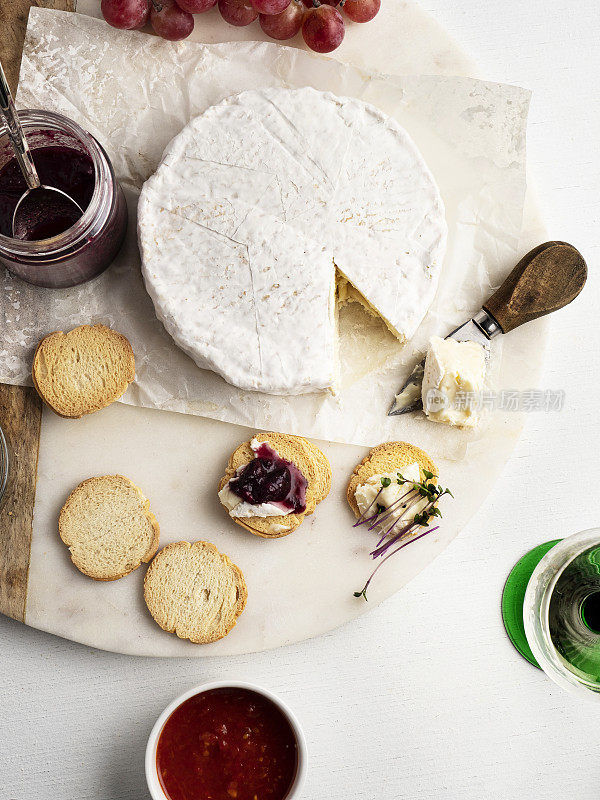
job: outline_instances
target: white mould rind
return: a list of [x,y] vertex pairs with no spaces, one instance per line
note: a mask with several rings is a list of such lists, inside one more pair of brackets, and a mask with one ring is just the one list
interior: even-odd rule
[[201,368],[212,369],[238,388],[290,395],[332,389],[336,379],[335,266],[354,285],[402,341],[412,337],[434,297],[444,254],[447,231],[442,200],[434,180],[411,138],[391,117],[360,101],[304,88],[249,91],[229,98],[193,120],[167,147],[157,172],[144,184],[139,202],[138,229],[144,279],[158,316],[175,341]]

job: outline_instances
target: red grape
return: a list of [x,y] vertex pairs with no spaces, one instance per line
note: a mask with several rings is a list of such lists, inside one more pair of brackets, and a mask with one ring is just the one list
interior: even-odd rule
[[175,0],[181,9],[192,14],[202,13],[209,10],[215,6],[218,0]]
[[321,5],[320,7],[314,8],[307,14],[303,24],[302,31],[305,42],[312,50],[321,53],[328,53],[336,49],[343,40],[345,31],[343,18],[338,10],[328,5]]
[[218,5],[220,13],[225,21],[235,26],[244,26],[248,25],[258,17],[258,13],[253,7],[250,0],[218,0]]
[[102,0],[101,5],[101,10],[105,20],[111,26],[122,29],[135,29],[143,27],[148,21],[150,10],[149,0]]
[[280,40],[290,39],[297,34],[302,26],[304,15],[304,9],[297,0],[293,0],[290,4],[282,13],[274,15],[260,15],[259,20],[261,28],[266,34],[275,39]]
[[362,23],[369,22],[376,16],[380,9],[381,5],[381,0],[346,0],[342,8],[346,14],[352,21]]
[[259,14],[270,15],[281,14],[290,4],[290,0],[251,0],[251,3],[255,10],[259,12]]
[[152,0],[152,8],[150,14],[150,21],[155,32],[164,39],[174,41],[183,39],[189,36],[193,30],[194,26],[194,20],[192,15],[188,12],[181,9],[174,0]]

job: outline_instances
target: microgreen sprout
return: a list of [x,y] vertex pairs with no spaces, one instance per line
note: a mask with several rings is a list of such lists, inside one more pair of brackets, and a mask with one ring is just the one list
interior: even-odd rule
[[[372,502],[361,515],[354,527],[368,524],[368,529],[382,528],[383,524],[392,518],[393,522],[383,533],[375,548],[370,554],[373,559],[382,558],[374,569],[362,590],[353,594],[357,598],[363,597],[367,601],[367,590],[375,574],[387,559],[409,544],[438,529],[440,526],[430,527],[431,518],[441,518],[442,514],[436,503],[446,494],[454,497],[450,490],[434,483],[435,475],[423,468],[424,480],[417,482],[405,479],[399,471],[397,481],[399,485],[407,485],[408,491],[387,507],[377,502],[382,490],[391,484],[391,479],[386,476],[381,478],[382,486]],[[404,512],[395,518],[400,505]],[[376,512],[368,516],[374,505]],[[415,512],[411,519],[410,512],[413,507]],[[422,532],[418,532],[423,528],[427,528]]]

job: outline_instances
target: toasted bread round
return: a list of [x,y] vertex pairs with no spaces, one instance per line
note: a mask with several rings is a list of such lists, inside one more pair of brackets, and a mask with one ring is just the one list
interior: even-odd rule
[[360,517],[360,511],[355,500],[355,493],[358,486],[364,484],[371,476],[379,474],[400,471],[405,467],[416,462],[420,468],[422,480],[424,477],[423,468],[437,477],[439,473],[436,466],[429,456],[422,450],[408,443],[402,442],[387,442],[373,448],[365,458],[357,465],[350,478],[347,490],[347,500],[356,517]]
[[149,502],[140,489],[128,479],[120,475],[89,478],[75,488],[66,501],[59,515],[59,534],[62,540],[69,548],[72,561],[79,570],[95,580],[106,581],[119,579],[139,567],[141,563],[150,561],[156,552],[159,544],[159,526],[155,517],[149,510]]
[[51,333],[39,342],[34,356],[32,370],[33,383],[43,401],[58,415],[67,418],[77,418],[104,408],[119,398],[135,378],[135,359],[130,343],[124,336],[103,325],[82,325],[65,334],[60,331]]
[[157,554],[147,570],[144,582],[144,598],[151,615],[162,629],[198,644],[214,642],[226,636],[236,624],[238,618],[245,608],[248,594],[242,571],[211,543],[199,541],[192,544],[183,541],[168,545]]
[[[295,464],[305,477],[308,483],[306,493],[306,509],[304,513],[270,517],[261,517],[231,518],[239,525],[255,535],[265,538],[279,538],[288,535],[299,527],[305,517],[313,513],[317,504],[327,497],[331,487],[331,468],[325,455],[313,444],[302,437],[278,433],[264,433],[254,436],[258,441],[267,443],[283,458]],[[249,441],[239,446],[230,458],[225,474],[219,484],[219,491],[234,477],[238,468],[249,463],[255,456]],[[275,526],[285,525],[286,529],[280,532]]]
[[319,448],[308,440],[302,440],[307,444],[318,466],[317,471],[316,485],[315,490],[319,498],[317,504],[326,498],[331,490],[332,480],[332,472],[330,464],[327,458]]

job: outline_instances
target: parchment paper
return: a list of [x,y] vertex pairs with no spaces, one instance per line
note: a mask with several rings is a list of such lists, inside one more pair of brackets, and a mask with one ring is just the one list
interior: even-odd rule
[[[0,301],[4,319],[0,352],[0,381],[28,384],[32,354],[37,341],[48,332],[90,322],[105,322],[129,337],[136,355],[137,378],[122,400],[127,403],[194,414],[255,427],[289,431],[322,439],[371,446],[387,439],[403,438],[459,459],[473,435],[429,423],[421,413],[388,419],[386,411],[399,385],[425,349],[430,334],[444,335],[475,312],[516,261],[525,189],[525,133],[529,93],[519,88],[467,79],[420,76],[401,77],[376,74],[274,44],[245,42],[221,44],[168,43],[142,33],[115,31],[100,20],[33,7],[25,43],[18,100],[21,107],[47,108],[69,116],[93,134],[106,148],[129,199],[130,229],[124,248],[108,272],[82,287],[57,291],[31,287],[6,274]],[[175,346],[158,321],[141,279],[135,232],[135,206],[141,184],[155,170],[165,145],[191,118],[230,94],[260,86],[307,86],[364,99],[397,118],[413,137],[437,180],[446,206],[450,237],[440,287],[431,310],[411,343],[403,348],[378,323],[353,304],[341,314],[342,391],[335,398],[326,393],[290,398],[274,397],[235,389],[211,372],[201,370]],[[501,351],[497,345],[491,360],[499,374]],[[315,147],[319,141],[316,121]]]

